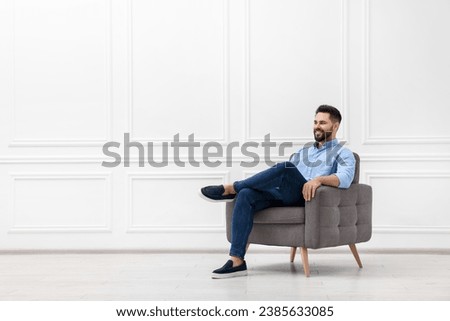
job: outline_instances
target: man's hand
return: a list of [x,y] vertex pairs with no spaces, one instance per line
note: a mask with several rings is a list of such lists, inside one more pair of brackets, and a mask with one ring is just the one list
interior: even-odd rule
[[319,179],[315,178],[317,179],[313,179],[304,184],[302,192],[305,201],[309,201],[313,198],[315,197],[315,193],[318,187],[319,187],[323,184],[319,181]]

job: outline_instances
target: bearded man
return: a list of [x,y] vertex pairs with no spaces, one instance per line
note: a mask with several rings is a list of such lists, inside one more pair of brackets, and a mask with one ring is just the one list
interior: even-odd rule
[[336,134],[339,128],[342,118],[339,110],[332,106],[326,105],[320,105],[316,110],[313,128],[314,143],[305,145],[293,156],[291,161],[279,163],[249,178],[229,184],[203,187],[200,191],[200,196],[207,200],[215,202],[228,202],[235,201],[232,219],[230,258],[222,267],[213,271],[212,278],[226,278],[247,275],[247,266],[244,259],[248,238],[253,226],[253,216],[255,212],[274,206],[303,206],[314,197],[318,187],[325,185],[344,189],[349,187],[353,179],[355,171],[355,159],[353,153],[336,140]]

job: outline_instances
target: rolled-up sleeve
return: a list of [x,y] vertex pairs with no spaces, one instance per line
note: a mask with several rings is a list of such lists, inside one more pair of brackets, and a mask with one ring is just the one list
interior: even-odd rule
[[337,170],[335,174],[339,180],[339,186],[337,187],[344,189],[349,188],[353,180],[355,172],[355,164],[356,162],[353,153],[347,149],[343,149],[339,154],[337,158]]

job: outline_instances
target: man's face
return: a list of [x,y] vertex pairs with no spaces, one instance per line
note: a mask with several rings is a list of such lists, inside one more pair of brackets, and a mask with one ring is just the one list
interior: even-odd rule
[[322,143],[326,141],[332,140],[337,130],[337,126],[331,121],[329,113],[324,113],[318,112],[315,117],[313,129],[313,134],[316,142]]

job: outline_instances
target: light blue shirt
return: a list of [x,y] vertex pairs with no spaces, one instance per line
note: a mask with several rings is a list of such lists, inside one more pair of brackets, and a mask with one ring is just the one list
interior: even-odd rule
[[339,188],[348,188],[353,180],[355,169],[355,159],[352,152],[339,143],[337,139],[327,142],[320,147],[317,147],[315,143],[308,143],[297,152],[294,155],[291,161],[297,168],[307,181],[320,176],[327,176],[333,174],[337,176],[339,180]]

